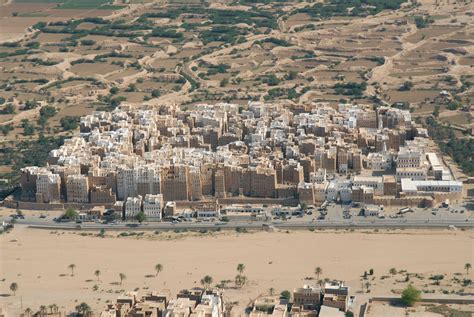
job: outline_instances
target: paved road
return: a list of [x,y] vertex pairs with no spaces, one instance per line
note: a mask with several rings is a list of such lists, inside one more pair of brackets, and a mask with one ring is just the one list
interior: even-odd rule
[[246,221],[218,222],[184,222],[178,223],[158,222],[154,223],[152,222],[140,224],[136,223],[123,223],[113,224],[87,223],[78,224],[74,223],[57,223],[50,220],[38,219],[27,219],[25,220],[18,220],[17,224],[34,228],[55,229],[67,229],[98,230],[102,229],[111,230],[212,230],[219,228],[223,230],[250,229],[262,229],[264,225],[272,226],[279,229],[292,229],[331,228],[348,229],[355,228],[380,229],[397,228],[401,229],[406,228],[447,228],[451,226],[462,228],[474,228],[474,220],[431,220],[387,219],[374,219],[346,220],[321,220],[323,221],[312,220],[268,221]]

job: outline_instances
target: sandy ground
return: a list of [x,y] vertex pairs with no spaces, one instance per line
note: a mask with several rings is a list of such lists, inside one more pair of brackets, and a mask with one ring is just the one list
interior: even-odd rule
[[[55,303],[67,310],[73,309],[77,302],[85,301],[96,310],[103,308],[107,299],[114,300],[120,291],[133,289],[168,290],[173,294],[180,289],[199,285],[199,280],[206,274],[212,275],[216,284],[222,280],[234,280],[237,263],[244,263],[249,283],[241,290],[225,290],[226,301],[239,301],[239,305],[246,305],[252,299],[266,292],[271,286],[277,290],[292,289],[306,283],[305,277],[311,277],[316,266],[324,268],[322,278],[336,278],[346,280],[355,290],[361,287],[360,274],[372,267],[376,273],[388,275],[389,268],[405,269],[411,272],[431,274],[462,272],[465,262],[474,262],[473,231],[393,231],[384,233],[342,232],[327,231],[323,232],[297,231],[288,233],[280,232],[268,233],[262,232],[237,234],[233,232],[199,236],[188,234],[176,240],[176,234],[162,233],[154,238],[85,237],[73,232],[52,233],[48,231],[29,229],[17,226],[11,233],[0,236],[0,297],[1,305],[15,317],[21,306],[34,308]],[[372,294],[389,295],[392,284],[373,286]],[[158,277],[145,277],[154,273],[154,266],[157,262],[163,264],[164,269]],[[19,288],[16,296],[12,296],[8,286],[13,282],[18,283]],[[67,266],[72,263],[76,264],[75,275],[71,276]],[[128,276],[121,286],[117,284],[121,272]],[[102,272],[99,283],[93,273],[97,268]],[[95,283],[100,287],[98,292],[91,291]],[[107,234],[116,236],[117,232]]]

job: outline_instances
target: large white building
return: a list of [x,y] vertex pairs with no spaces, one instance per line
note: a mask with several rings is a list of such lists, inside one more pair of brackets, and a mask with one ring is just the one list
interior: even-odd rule
[[125,203],[125,217],[128,218],[132,218],[136,216],[142,209],[142,196],[138,196],[136,197],[128,197]]
[[146,194],[144,199],[143,202],[143,211],[147,218],[153,220],[153,219],[158,220],[162,218],[163,200],[163,196],[160,194],[154,195],[150,194]]

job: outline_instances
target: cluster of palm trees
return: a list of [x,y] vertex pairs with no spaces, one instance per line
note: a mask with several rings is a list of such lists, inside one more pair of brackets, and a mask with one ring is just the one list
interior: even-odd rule
[[237,266],[237,271],[238,273],[235,278],[235,282],[236,286],[241,287],[242,287],[246,284],[247,280],[247,277],[243,275],[243,273],[245,270],[245,265],[241,263],[240,262]]
[[[243,287],[247,281],[247,277],[243,275],[246,268],[244,264],[240,263],[237,266],[237,270],[238,274],[235,278],[235,284],[239,287]],[[84,302],[76,306],[76,311],[79,316],[87,317],[91,315],[92,309]],[[59,307],[55,304],[47,306],[42,305],[39,309],[39,316],[46,316],[49,307],[50,313],[58,313]],[[213,279],[211,276],[207,275],[200,280],[201,285],[207,289],[212,285]],[[163,265],[158,263],[154,266],[155,272],[155,277],[157,277],[164,269]],[[318,281],[321,281],[320,277],[323,273],[322,267],[317,266],[314,271]],[[14,293],[14,297],[18,288],[18,283],[11,283],[10,290]],[[468,276],[472,266],[469,262],[463,266]],[[368,281],[361,287],[368,292],[370,291],[371,284]],[[27,317],[33,316],[33,311],[28,307],[24,312]],[[74,270],[77,266],[75,264],[71,264],[67,267],[71,270],[71,276],[74,276]],[[120,284],[121,286],[126,277],[125,273],[119,273]],[[94,274],[100,283],[101,270],[95,270]],[[394,268],[390,268],[389,273],[392,275],[396,275],[398,271]],[[269,292],[272,297],[275,292],[275,289],[270,287]]]
[[[59,306],[55,304],[52,304],[48,306],[42,305],[40,306],[38,311],[36,315],[37,315],[40,317],[46,316],[49,314],[54,314],[59,312]],[[26,317],[30,317],[34,315],[34,311],[30,308],[26,308],[24,311],[24,315],[26,315]],[[48,311],[49,308],[49,313]]]
[[82,317],[88,317],[92,315],[92,310],[90,306],[87,303],[83,302],[82,303],[76,306],[75,308],[78,315]]
[[203,277],[200,281],[201,285],[206,289],[210,288],[210,286],[211,286],[213,282],[213,278],[211,276],[207,275]]
[[[155,276],[159,276],[158,275],[163,269],[164,268],[163,265],[158,263],[158,264],[155,265],[155,272],[156,272]],[[119,273],[120,285],[122,285],[124,280],[128,277],[123,273]],[[76,265],[75,264],[71,264],[67,267],[71,270],[71,276],[74,276],[74,270],[76,267]],[[94,271],[94,275],[96,276],[98,282],[100,282],[100,279],[101,271],[97,269],[97,270]],[[14,291],[11,285],[10,289],[15,292],[18,287],[16,283],[12,283],[12,285],[15,284],[14,289]]]

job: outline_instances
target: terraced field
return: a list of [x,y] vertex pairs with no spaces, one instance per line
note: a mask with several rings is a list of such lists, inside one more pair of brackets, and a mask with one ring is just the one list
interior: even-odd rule
[[[227,101],[246,105],[249,100],[260,100],[294,106],[316,107],[320,101],[332,105],[347,101],[361,103],[386,104],[410,109],[420,123],[429,117],[457,129],[466,139],[473,129],[471,105],[474,95],[472,69],[474,65],[472,3],[461,1],[390,1],[370,0],[371,7],[347,1],[341,4],[334,0],[315,3],[295,1],[231,1],[227,4],[186,1],[170,1],[126,5],[120,1],[94,0],[81,1],[55,0],[16,0],[1,7],[4,21],[30,21],[28,32],[0,46],[0,114],[0,125],[3,141],[23,140],[30,143],[41,135],[55,138],[73,133],[77,125],[65,124],[65,120],[76,122],[78,116],[96,110],[111,110],[123,103],[146,104],[180,104],[187,106],[192,103]],[[13,167],[12,173],[5,176],[14,178],[24,161],[20,150],[0,155],[3,165]],[[52,117],[41,118],[39,109],[46,106],[54,108]]]

